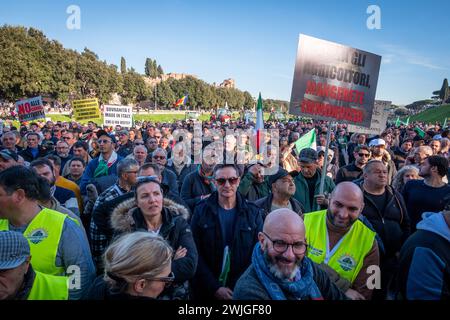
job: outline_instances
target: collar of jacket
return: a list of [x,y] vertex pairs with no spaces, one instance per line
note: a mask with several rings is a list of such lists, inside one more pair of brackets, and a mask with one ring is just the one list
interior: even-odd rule
[[[304,210],[305,212],[303,205],[292,196],[289,199],[289,201],[292,207],[293,211],[295,211],[297,213],[303,214]],[[273,193],[270,193],[269,195],[263,198],[264,200],[262,204],[263,209],[268,213],[270,213],[273,200]],[[297,211],[300,210],[300,212]]]
[[[218,199],[218,191],[214,191],[206,200],[206,204],[213,213],[217,215],[218,213],[219,200]],[[245,200],[241,194],[237,191],[236,194],[236,206],[237,214],[239,215],[248,208],[247,202]]]
[[32,264],[30,264],[27,272],[24,277],[24,281],[21,287],[17,293],[14,299],[15,300],[27,300],[29,294],[32,288],[34,281],[36,275],[31,265]]
[[[115,208],[112,213],[110,222],[112,229],[121,232],[131,232],[137,229],[147,229],[144,218],[139,208],[138,208],[134,197],[124,201]],[[174,202],[174,201],[165,198],[163,201],[163,208],[162,212],[163,224],[161,228],[161,232],[163,235],[163,230],[169,230],[174,224],[173,219],[177,216],[181,216],[187,220],[189,217],[189,211],[183,206]]]

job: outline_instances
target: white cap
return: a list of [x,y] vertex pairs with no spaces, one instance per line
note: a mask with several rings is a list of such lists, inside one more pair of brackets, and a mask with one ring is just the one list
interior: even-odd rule
[[378,138],[379,139],[374,139],[369,142],[369,147],[382,145],[385,146],[386,144],[385,140]]

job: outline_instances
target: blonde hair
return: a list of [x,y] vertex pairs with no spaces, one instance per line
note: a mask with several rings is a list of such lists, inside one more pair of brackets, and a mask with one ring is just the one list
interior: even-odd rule
[[119,238],[108,247],[104,255],[104,260],[105,272],[104,279],[114,290],[123,291],[131,283],[143,278],[148,278],[155,277],[162,273],[167,267],[171,265],[173,250],[167,242],[159,236],[148,232],[134,232],[123,235]]

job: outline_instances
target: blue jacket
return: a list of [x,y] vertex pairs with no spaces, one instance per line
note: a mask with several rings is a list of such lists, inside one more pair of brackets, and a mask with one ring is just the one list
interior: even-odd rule
[[[94,173],[99,163],[99,161],[100,157],[96,157],[89,162],[85,170],[81,179],[80,186],[80,190],[83,195],[87,194],[86,193],[86,187],[89,183],[93,183],[94,175]],[[124,158],[119,155],[117,155],[117,159],[112,166],[108,168],[108,174],[111,175],[116,175],[117,177],[117,163]]]
[[417,230],[405,243],[400,253],[400,267],[398,277],[398,288],[402,298],[410,300],[450,300],[450,227],[446,222],[443,214],[427,212],[422,215],[424,219],[417,226]]
[[[205,300],[211,300],[218,288],[223,286],[219,281],[223,261],[224,241],[221,229],[218,213],[218,192],[213,192],[210,197],[201,201],[195,208],[191,223],[191,227],[198,252],[198,264],[196,273],[192,283],[193,291],[196,299]],[[238,279],[251,263],[251,259],[254,246],[258,240],[258,234],[262,229],[263,223],[262,210],[245,199],[237,192],[237,216],[231,248],[230,269],[226,286],[232,289]]]

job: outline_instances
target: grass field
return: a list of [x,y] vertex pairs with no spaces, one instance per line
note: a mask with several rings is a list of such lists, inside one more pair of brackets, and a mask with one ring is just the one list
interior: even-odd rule
[[449,118],[448,121],[450,121],[450,104],[446,105],[444,105],[431,109],[425,111],[410,117],[410,121],[420,121],[428,123],[432,123],[439,122],[442,124],[445,120],[445,118]]

